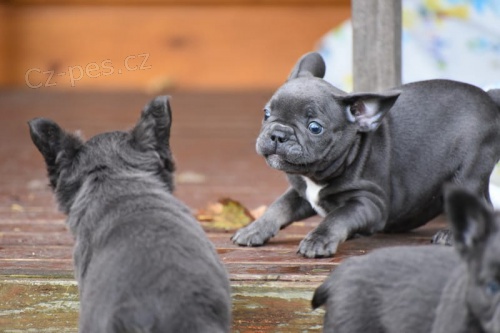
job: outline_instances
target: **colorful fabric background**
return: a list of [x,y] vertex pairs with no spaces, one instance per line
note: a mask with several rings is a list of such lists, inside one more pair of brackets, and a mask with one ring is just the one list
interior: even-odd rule
[[[435,78],[447,78],[470,83],[487,89],[491,87],[500,87],[500,0],[403,0],[402,64],[402,78],[404,83]],[[352,91],[352,29],[350,20],[335,28],[320,41],[318,48],[328,64],[325,78],[338,87],[347,91]]]

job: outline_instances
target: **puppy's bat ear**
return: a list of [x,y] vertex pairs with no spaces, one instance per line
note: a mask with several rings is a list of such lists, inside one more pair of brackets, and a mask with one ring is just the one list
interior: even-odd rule
[[334,96],[335,99],[340,102],[343,106],[346,117],[350,123],[357,123],[359,132],[366,132],[375,131],[379,126],[383,118],[392,107],[400,95],[400,91],[390,91],[378,94],[374,93],[355,93],[339,96]]
[[165,167],[170,171],[174,171],[174,166],[169,144],[172,115],[169,100],[169,96],[159,96],[154,99],[144,107],[140,118],[138,122],[131,132],[134,143],[142,150],[155,150],[165,164]]
[[28,122],[31,139],[44,158],[46,165],[51,187],[55,188],[57,184],[57,180],[62,167],[63,167],[74,158],[83,144],[81,140],[75,136],[65,132],[60,128],[58,124],[51,120],[43,118],[34,118]]
[[314,77],[323,78],[325,74],[326,68],[325,62],[320,54],[316,52],[311,52],[302,56],[296,64],[288,78],[290,80],[302,77]]
[[467,258],[476,252],[478,248],[483,246],[489,235],[495,227],[495,216],[491,209],[479,198],[464,189],[451,185],[445,186],[445,208],[454,238],[454,244],[457,250],[462,257]]

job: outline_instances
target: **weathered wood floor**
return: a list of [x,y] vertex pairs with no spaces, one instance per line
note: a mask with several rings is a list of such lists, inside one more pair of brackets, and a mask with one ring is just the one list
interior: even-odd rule
[[[40,116],[52,118],[68,130],[81,130],[87,138],[99,132],[130,128],[136,121],[142,107],[151,97],[144,94],[111,92],[105,93],[73,92],[63,93],[48,89],[32,91],[0,91],[0,332],[75,332],[78,304],[76,285],[72,278],[71,250],[73,241],[64,224],[64,216],[57,212],[47,181],[42,158],[31,142],[26,122],[31,118]],[[195,210],[224,197],[232,198],[251,208],[269,204],[287,188],[285,176],[267,167],[263,159],[255,153],[254,145],[262,116],[261,109],[272,92],[211,93],[203,92],[174,92],[171,103],[174,114],[171,144],[177,163],[179,179],[176,194]],[[298,222],[283,231],[266,246],[255,248],[236,247],[229,240],[231,233],[209,231],[209,237],[214,243],[229,272],[233,287],[233,332],[319,332],[322,318],[322,311],[310,312],[309,301],[314,289],[340,261],[347,257],[362,254],[379,247],[406,244],[426,244],[435,231],[445,226],[442,217],[424,227],[411,233],[392,235],[382,234],[367,238],[358,238],[344,243],[335,258],[323,259],[302,259],[295,252],[300,240],[319,222],[314,218],[304,222]]]

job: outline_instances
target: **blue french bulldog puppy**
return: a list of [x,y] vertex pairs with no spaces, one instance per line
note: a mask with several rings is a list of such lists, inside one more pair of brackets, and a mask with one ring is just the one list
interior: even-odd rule
[[[262,217],[236,232],[232,239],[234,243],[244,246],[261,246],[291,223],[318,214],[323,217],[322,222],[301,241],[297,252],[308,258],[334,256],[339,244],[358,233],[368,235],[379,231],[394,232],[411,230],[424,224],[443,211],[442,186],[447,182],[464,185],[486,202],[490,202],[488,188],[489,178],[496,162],[500,159],[500,89],[487,92],[468,84],[445,80],[435,80],[411,83],[382,93],[348,93],[341,91],[322,79],[326,65],[318,53],[308,53],[299,60],[286,83],[278,89],[264,108],[264,119],[256,145],[257,152],[265,158],[270,167],[286,172],[291,187],[269,207]],[[435,239],[449,244],[450,234],[445,234]]]
[[145,107],[137,124],[130,132],[119,131],[100,134],[85,142],[61,129],[55,122],[39,117],[28,122],[32,140],[45,159],[49,178],[61,211],[68,215],[67,224],[75,238],[74,259],[75,273],[79,288],[80,302],[79,333],[152,333],[177,332],[222,333],[230,331],[231,309],[229,280],[213,246],[187,207],[172,195],[174,164],[169,144],[171,120],[171,112],[167,97],[157,97]]
[[500,333],[500,213],[493,213],[482,199],[462,189],[450,187],[446,196],[446,210],[448,214],[456,247],[414,246],[387,248],[376,250],[369,254],[345,260],[315,292],[312,302],[314,308],[326,305],[323,332],[348,333],[429,333]]

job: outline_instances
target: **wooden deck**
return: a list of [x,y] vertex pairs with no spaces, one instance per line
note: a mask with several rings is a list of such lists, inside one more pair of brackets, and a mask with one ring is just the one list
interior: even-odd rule
[[[130,128],[136,121],[142,106],[152,97],[141,93],[117,92],[98,93],[86,92],[24,91],[0,91],[0,332],[75,332],[78,304],[76,285],[72,277],[72,238],[64,225],[64,216],[56,210],[55,202],[48,187],[42,158],[31,142],[26,122],[31,118],[40,116],[52,118],[68,130],[81,130],[87,138],[99,132]],[[288,187],[282,174],[267,167],[263,159],[255,153],[255,139],[259,131],[262,107],[272,93],[267,91],[234,93],[182,92],[172,93],[173,127],[171,143],[177,166],[178,181],[176,195],[195,210],[224,197],[232,198],[251,208],[269,204]],[[231,233],[210,231],[208,235],[215,245],[229,272],[233,288],[233,332],[319,332],[322,318],[321,311],[310,312],[309,301],[314,289],[340,261],[347,257],[362,254],[379,247],[406,244],[427,244],[435,231],[443,227],[445,219],[439,218],[422,228],[410,233],[394,235],[381,234],[373,237],[354,239],[343,244],[334,258],[322,259],[304,259],[295,254],[300,241],[320,220],[314,218],[303,222],[298,222],[283,231],[266,246],[255,248],[237,247],[230,242]]]

